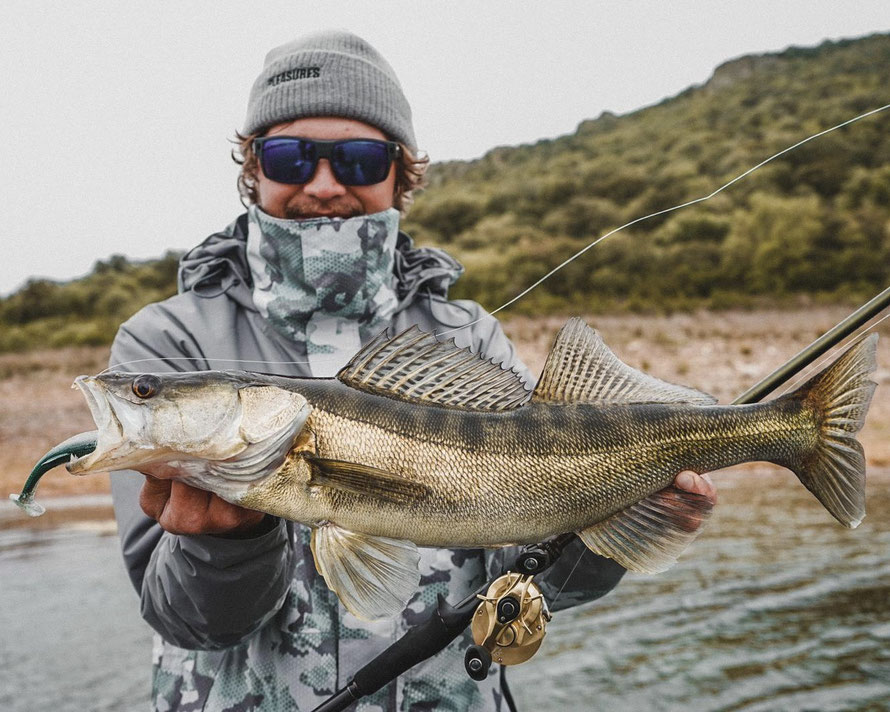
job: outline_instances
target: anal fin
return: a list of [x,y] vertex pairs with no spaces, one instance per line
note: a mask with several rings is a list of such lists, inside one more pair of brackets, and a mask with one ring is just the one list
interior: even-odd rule
[[416,590],[420,579],[419,564],[420,556],[416,546],[411,541],[372,536],[350,531],[329,523],[313,530],[311,546],[317,568],[330,588],[336,593],[346,608],[357,617],[368,621],[393,617],[403,610]]
[[583,542],[594,552],[615,560],[629,570],[642,573],[659,573],[673,566],[679,557],[697,536],[714,506],[706,496],[686,491],[671,485],[605,520],[577,533]]

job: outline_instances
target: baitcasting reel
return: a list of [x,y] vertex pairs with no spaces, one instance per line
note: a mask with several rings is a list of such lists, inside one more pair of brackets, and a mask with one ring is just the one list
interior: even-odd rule
[[546,624],[551,618],[545,599],[530,575],[508,572],[491,583],[486,595],[476,595],[482,601],[473,616],[471,627],[475,644],[468,649],[465,658],[465,668],[472,679],[479,681],[484,680],[493,661],[503,665],[515,665],[526,661],[532,657],[541,645],[545,632]]

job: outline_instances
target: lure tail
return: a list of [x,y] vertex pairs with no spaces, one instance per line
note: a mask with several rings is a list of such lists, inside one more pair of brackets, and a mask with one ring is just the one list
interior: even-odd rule
[[34,500],[37,485],[41,477],[50,470],[60,465],[69,463],[74,458],[81,457],[90,453],[96,448],[97,444],[98,431],[90,431],[73,436],[55,446],[42,457],[34,467],[20,494],[9,494],[10,499],[30,516],[35,517],[42,515],[45,511],[44,507]]
[[876,367],[875,357],[877,333],[859,340],[829,367],[811,379],[800,388],[783,398],[799,400],[805,409],[811,410],[817,424],[817,438],[814,446],[805,454],[789,465],[807,489],[811,491],[836,519],[849,528],[858,527],[865,515],[865,457],[861,444],[854,438],[863,426],[876,384],[868,378]]

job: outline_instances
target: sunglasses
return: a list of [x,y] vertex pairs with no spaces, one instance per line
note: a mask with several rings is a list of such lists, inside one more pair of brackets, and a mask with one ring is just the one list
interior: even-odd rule
[[401,148],[397,142],[370,139],[314,140],[295,137],[274,137],[255,138],[253,145],[265,176],[275,182],[287,184],[304,184],[310,181],[315,173],[319,159],[324,158],[329,161],[333,173],[339,183],[346,186],[367,186],[379,183],[387,178],[392,161],[401,155]]

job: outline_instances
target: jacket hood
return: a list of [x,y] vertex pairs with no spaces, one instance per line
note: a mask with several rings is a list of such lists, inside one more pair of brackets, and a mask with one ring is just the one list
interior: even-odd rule
[[[178,288],[180,293],[190,291],[199,297],[210,298],[224,293],[244,307],[255,310],[251,294],[252,282],[246,254],[247,226],[246,212],[223,231],[211,235],[181,258],[178,273]],[[462,265],[443,250],[429,247],[414,248],[413,240],[404,232],[399,232],[394,260],[395,288],[399,303],[396,311],[400,311],[413,302],[417,293],[421,291],[446,298],[450,287],[464,271]]]

